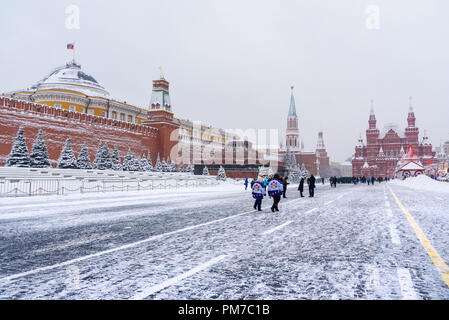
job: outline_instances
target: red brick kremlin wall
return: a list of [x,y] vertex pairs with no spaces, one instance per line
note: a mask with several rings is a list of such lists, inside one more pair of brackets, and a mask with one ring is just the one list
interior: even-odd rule
[[[72,147],[77,157],[81,149],[82,143],[87,145],[91,161],[93,161],[100,141],[106,142],[112,152],[113,145],[117,145],[121,159],[125,156],[129,148],[138,156],[151,151],[153,165],[155,164],[158,150],[160,150],[158,143],[158,130],[152,127],[133,124],[129,123],[66,110],[57,109],[32,103],[0,97],[0,166],[4,166],[12,147],[13,141],[17,134],[19,127],[23,125],[28,150],[31,151],[32,145],[41,127],[43,131],[43,137],[47,147],[52,166],[56,166],[60,153],[67,138],[71,138]],[[161,158],[169,156],[161,154]]]

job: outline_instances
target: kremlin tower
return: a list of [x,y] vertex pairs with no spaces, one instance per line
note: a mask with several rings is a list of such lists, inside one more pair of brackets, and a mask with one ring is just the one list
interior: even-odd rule
[[286,142],[286,147],[293,151],[295,150],[299,150],[299,137],[298,120],[296,112],[295,100],[294,98],[293,91],[294,87],[292,85],[291,89],[291,93],[290,106],[288,115],[287,119]]
[[314,151],[310,150],[310,151],[304,149],[304,141],[299,136],[299,130],[298,119],[293,91],[294,87],[292,85],[291,89],[291,93],[289,110],[287,118],[286,135],[286,146],[279,152],[284,159],[288,149],[298,165],[304,164],[306,168],[310,173],[324,177],[328,176],[328,172],[330,162],[324,143],[323,132],[319,132],[318,135],[317,147]]
[[[153,88],[149,107],[147,120],[142,123],[155,128],[159,131],[158,139],[161,154],[175,158],[178,153],[177,147],[178,137],[177,132],[180,126],[179,123],[175,122],[169,95],[169,82],[166,80],[161,71],[160,80],[153,80]],[[176,130],[175,136],[171,133]]]

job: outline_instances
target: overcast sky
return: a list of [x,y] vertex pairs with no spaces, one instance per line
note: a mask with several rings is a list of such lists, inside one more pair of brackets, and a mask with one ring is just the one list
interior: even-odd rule
[[[332,161],[343,161],[352,154],[360,132],[366,131],[371,97],[374,101],[379,130],[387,123],[396,122],[403,128],[406,124],[409,96],[413,96],[415,113],[421,134],[425,128],[433,145],[439,145],[441,140],[449,140],[448,116],[449,94],[449,0],[352,0],[264,1],[258,0],[120,1],[36,1],[2,0],[0,14],[0,93],[28,87],[71,59],[71,52],[65,49],[68,42],[76,41],[76,58],[85,72],[91,75],[115,97],[143,107],[148,105],[151,94],[151,80],[159,77],[158,65],[163,65],[165,77],[171,82],[171,99],[176,117],[202,121],[221,128],[279,128],[284,135],[290,98],[290,85],[294,87],[301,136],[307,149],[315,149],[318,131],[323,129],[326,146]],[[66,6],[76,4],[80,10],[80,30],[66,29]],[[379,8],[379,30],[371,12],[365,12],[369,4]]]

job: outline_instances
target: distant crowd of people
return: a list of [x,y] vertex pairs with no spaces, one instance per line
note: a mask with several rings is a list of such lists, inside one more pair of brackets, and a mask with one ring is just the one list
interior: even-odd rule
[[374,185],[375,182],[381,183],[384,181],[388,181],[391,179],[389,178],[384,178],[380,177],[376,178],[374,176],[370,177],[367,177],[364,176],[360,177],[353,177],[352,180],[353,180],[353,184],[355,185],[359,183],[366,183],[369,185]]

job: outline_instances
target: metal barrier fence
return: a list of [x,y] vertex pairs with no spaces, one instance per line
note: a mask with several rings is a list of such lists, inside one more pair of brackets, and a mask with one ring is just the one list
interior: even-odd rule
[[141,191],[163,189],[175,189],[185,187],[196,187],[219,184],[218,180],[212,179],[124,179],[78,179],[32,178],[20,179],[4,178],[0,180],[0,197],[18,197],[44,195],[60,195],[78,193],[107,192]]

